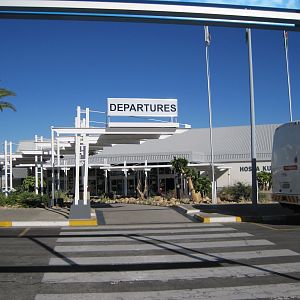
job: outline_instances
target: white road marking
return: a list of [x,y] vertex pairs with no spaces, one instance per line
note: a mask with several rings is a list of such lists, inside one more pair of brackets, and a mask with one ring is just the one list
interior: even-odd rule
[[230,231],[236,231],[236,229],[232,228],[222,227],[220,228],[197,228],[177,229],[173,228],[169,229],[168,228],[164,229],[151,229],[141,230],[137,228],[136,229],[126,230],[107,230],[103,231],[98,229],[97,231],[68,231],[60,232],[61,237],[62,236],[67,236],[78,235],[82,236],[87,235],[91,236],[92,235],[108,235],[108,234],[112,235],[133,234],[138,234],[159,233],[164,233],[169,234],[197,232],[218,232],[223,231],[221,232]]
[[235,278],[252,277],[273,275],[276,273],[286,274],[296,272],[300,272],[300,262],[296,263],[269,264],[265,265],[242,266],[226,267],[202,268],[197,268],[179,269],[157,270],[130,271],[108,272],[86,272],[72,273],[68,272],[64,273],[45,273],[41,282],[50,283],[87,283],[122,282],[145,281],[158,280],[164,282],[172,280],[192,280],[200,278],[226,278],[230,277]]
[[135,241],[131,236],[138,238],[140,240],[148,240],[150,239],[167,241],[176,240],[200,239],[228,238],[245,237],[249,237],[254,235],[248,233],[242,232],[236,232],[230,233],[217,233],[207,234],[203,233],[195,234],[187,235],[189,234],[174,235],[148,235],[146,236],[142,235],[114,236],[92,237],[71,237],[59,238],[56,242],[60,243],[81,242],[104,242],[125,241]]
[[[101,225],[97,227],[76,227],[76,229],[81,230],[87,230],[85,229],[94,230],[103,230],[116,229],[120,229],[120,227],[123,227],[127,229],[151,229],[158,228],[156,229],[171,228],[187,228],[200,227],[198,228],[207,227],[222,227],[225,225],[216,223],[215,224],[205,223],[168,223],[164,223],[162,224],[151,224],[129,225]],[[62,230],[74,230],[74,228],[67,227],[63,227]]]
[[12,223],[12,227],[50,227],[55,227],[68,226],[69,222],[70,221],[13,221]]
[[122,256],[100,257],[66,257],[66,259],[60,258],[50,258],[49,265],[71,265],[70,261],[73,261],[72,265],[99,265],[103,264],[114,265],[138,264],[145,263],[143,264],[158,263],[176,263],[212,261],[219,261],[225,259],[233,260],[236,259],[249,259],[270,257],[293,256],[297,256],[300,254],[288,249],[279,249],[277,250],[268,250],[246,251],[235,252],[215,253],[211,253],[203,254],[195,253],[176,255],[163,255],[141,256],[136,255],[134,256]]
[[284,297],[282,298],[287,300],[287,297],[299,297],[300,293],[300,283],[284,283],[282,284],[258,285],[215,288],[192,289],[182,290],[152,291],[131,292],[113,293],[93,293],[71,294],[41,294],[36,296],[34,300],[83,300],[81,299],[90,300],[110,300],[114,299],[125,300],[164,300],[201,299],[205,300],[209,299],[220,300],[265,299]]
[[[203,242],[181,243],[174,243],[176,244],[166,243],[162,242],[154,244],[143,243],[139,243],[127,245],[85,245],[63,246],[56,246],[53,251],[60,252],[98,252],[105,251],[109,252],[122,251],[134,251],[157,250],[182,249],[184,248],[193,249],[220,248],[221,247],[238,247],[259,246],[274,245],[273,243],[267,240],[237,240],[217,241],[209,242],[205,241]],[[153,242],[150,238],[148,242]]]

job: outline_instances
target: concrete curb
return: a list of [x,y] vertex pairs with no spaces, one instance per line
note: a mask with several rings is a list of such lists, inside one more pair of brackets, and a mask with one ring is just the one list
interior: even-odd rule
[[191,205],[179,205],[177,207],[179,211],[185,214],[192,216],[202,223],[215,223],[238,222],[242,222],[241,217],[237,216],[230,216],[222,215],[214,213],[210,214],[206,213],[200,213],[202,212],[198,209],[193,208]]
[[71,227],[80,226],[97,226],[98,224],[95,210],[93,209],[91,213],[91,219],[71,219],[64,221],[10,221],[4,220],[6,221],[0,221],[0,228],[3,227],[7,227],[5,228],[12,227],[64,227],[73,226]]
[[77,219],[79,220],[71,219],[73,220],[69,220],[69,226],[96,226],[98,225],[97,220],[98,219],[89,219],[83,220],[83,219],[81,220]]
[[300,219],[300,214],[291,215],[285,214],[261,215],[252,215],[248,216],[242,215],[244,216],[238,215],[231,215],[214,212],[204,212],[199,209],[195,208],[190,204],[183,204],[177,206],[178,211],[187,215],[192,216],[199,221],[203,223],[238,223],[242,222],[261,223],[272,223],[276,224],[277,223],[298,224]]
[[199,214],[195,214],[194,217],[204,223],[231,223],[242,222],[242,218],[238,216],[224,216],[222,215],[210,217],[211,216],[206,216]]
[[58,227],[79,226],[96,226],[98,225],[96,217],[91,219],[81,220],[77,220],[57,221],[0,221],[0,228],[3,227],[7,227],[5,228],[12,227]]
[[178,208],[177,209],[183,213],[190,215],[193,215],[200,212],[201,211],[192,207],[190,207],[187,205],[180,205],[176,207]]

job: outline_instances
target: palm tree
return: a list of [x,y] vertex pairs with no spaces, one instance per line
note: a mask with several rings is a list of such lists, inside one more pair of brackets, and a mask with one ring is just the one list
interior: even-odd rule
[[174,168],[175,172],[177,175],[177,181],[179,181],[179,179],[182,175],[187,181],[188,185],[191,192],[192,201],[197,202],[201,201],[200,200],[199,198],[200,194],[195,191],[193,179],[197,175],[196,171],[188,167],[188,162],[189,161],[184,158],[178,158],[174,157],[174,158],[171,162],[172,167]]
[[[8,102],[2,101],[0,101],[0,111],[4,111],[3,110],[8,108],[14,110],[12,111],[16,111],[16,109],[14,105]],[[15,96],[15,93],[6,89],[2,88],[0,88],[0,99],[7,96]]]

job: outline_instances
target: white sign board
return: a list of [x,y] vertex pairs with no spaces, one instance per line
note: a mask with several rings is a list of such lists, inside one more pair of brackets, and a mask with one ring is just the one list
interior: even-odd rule
[[107,98],[107,116],[126,116],[153,117],[178,117],[178,110],[177,99],[155,99],[133,98]]

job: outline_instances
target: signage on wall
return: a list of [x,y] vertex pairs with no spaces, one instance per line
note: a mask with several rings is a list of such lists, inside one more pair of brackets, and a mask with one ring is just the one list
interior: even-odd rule
[[128,117],[132,116],[145,117],[178,117],[178,108],[177,99],[156,99],[134,98],[107,98],[107,116],[113,116]]
[[[271,172],[271,166],[257,166],[257,172],[263,171],[266,172]],[[242,166],[244,167],[240,167],[240,172],[250,172],[252,171],[252,167],[250,166]]]

